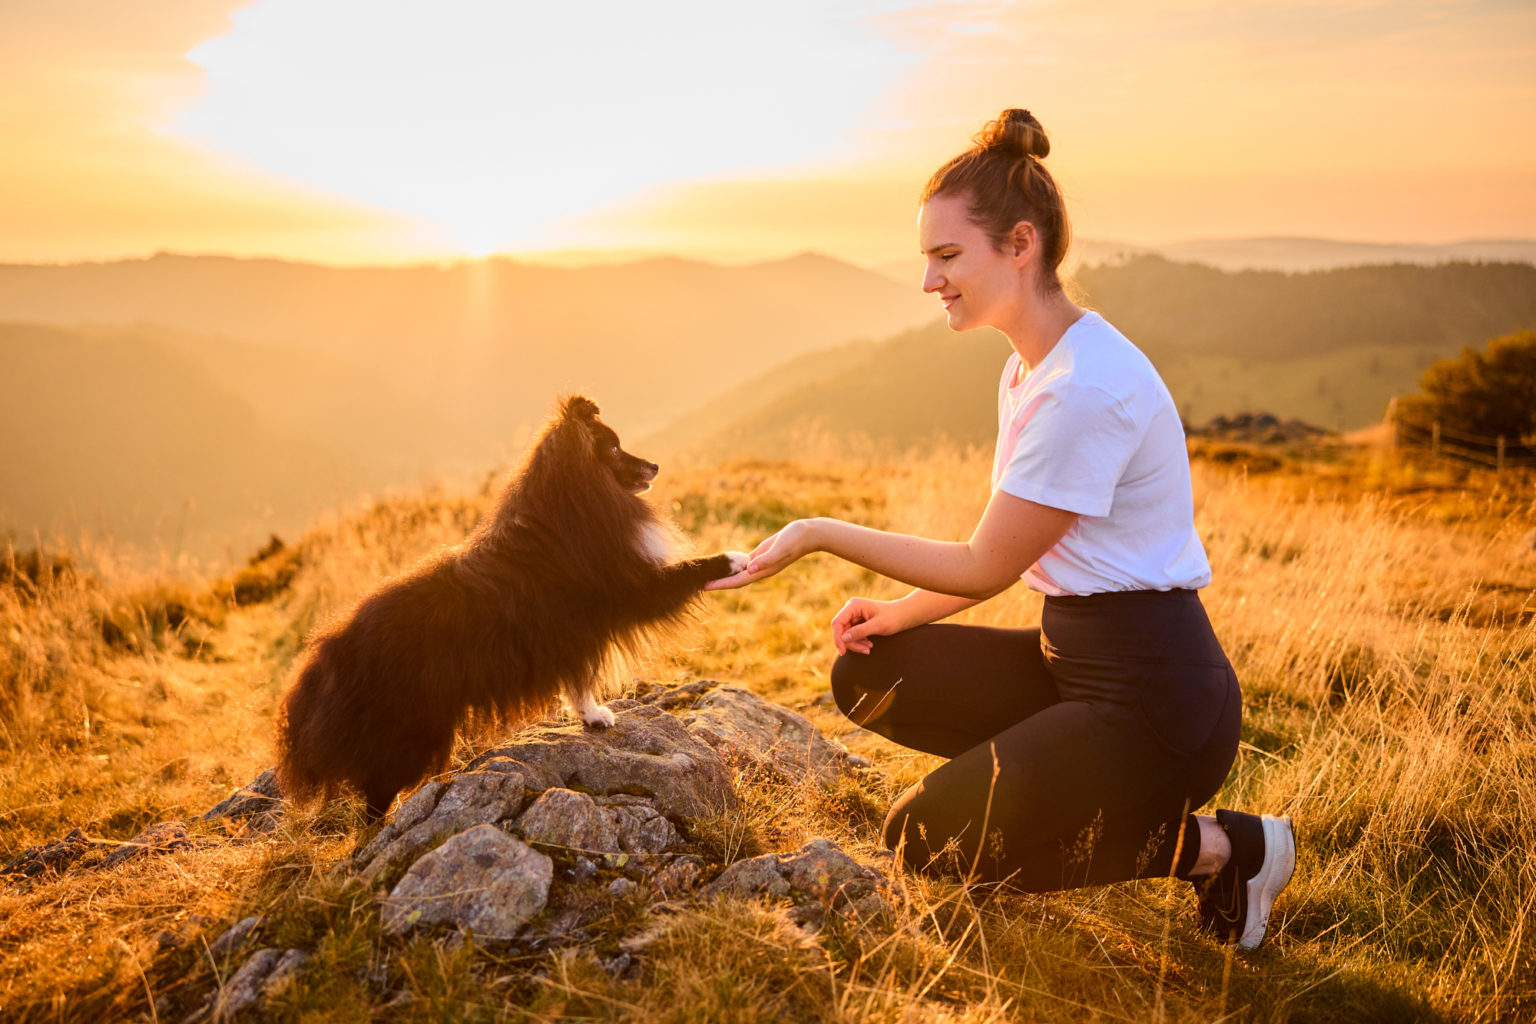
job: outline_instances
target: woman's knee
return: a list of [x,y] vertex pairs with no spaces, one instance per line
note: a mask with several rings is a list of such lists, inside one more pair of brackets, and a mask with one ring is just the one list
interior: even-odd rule
[[847,717],[861,725],[867,721],[881,695],[869,671],[871,655],[864,654],[844,653],[834,661],[830,674],[830,686],[838,708]]
[[883,828],[884,845],[898,855],[910,870],[927,873],[944,874],[963,873],[965,855],[961,845],[963,836],[955,835],[954,822],[950,821],[934,801],[939,795],[919,782],[897,797],[886,816]]

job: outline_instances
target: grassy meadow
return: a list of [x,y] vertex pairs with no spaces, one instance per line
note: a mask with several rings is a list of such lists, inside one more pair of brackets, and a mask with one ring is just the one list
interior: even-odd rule
[[[1191,888],[1162,880],[1047,895],[1021,895],[904,876],[894,927],[862,931],[838,924],[808,935],[773,905],[729,902],[660,915],[635,896],[613,906],[614,934],[656,930],[635,971],[611,977],[589,945],[536,953],[380,937],[375,893],[329,873],[369,834],[356,801],[290,814],[274,833],[226,835],[194,824],[191,847],[90,871],[95,852],[64,876],[0,877],[0,1018],[18,1021],[181,1020],[222,976],[205,945],[237,919],[265,913],[272,940],[316,952],[307,974],[267,1009],[275,1019],[331,1020],[910,1021],[1518,1021],[1536,1014],[1536,478],[1417,463],[1391,453],[1357,453],[1249,472],[1241,450],[1194,460],[1197,519],[1216,573],[1205,600],[1247,697],[1242,750],[1218,804],[1294,816],[1300,860],[1260,950],[1238,954],[1197,933]],[[494,496],[490,485],[474,493],[425,492],[329,519],[229,576],[206,580],[136,569],[109,546],[31,560],[18,548],[0,563],[0,861],[75,829],[121,842],[153,822],[199,815],[271,763],[273,710],[296,652],[314,622],[437,545],[460,540]],[[825,790],[742,779],[740,812],[695,824],[690,840],[728,860],[792,848],[821,835],[872,861],[888,801],[937,763],[854,728],[831,706],[824,677],[834,651],[825,625],[850,594],[896,595],[900,587],[821,555],[753,588],[707,596],[690,640],[634,668],[648,682],[725,678],[801,711],[874,765]],[[879,463],[837,457],[665,468],[655,495],[704,549],[746,548],[789,518],[821,514],[932,536],[964,537],[985,503],[989,453],[950,451]],[[1036,624],[1041,600],[1020,586],[959,617],[962,622]],[[493,739],[462,738],[455,757],[466,760]],[[382,1005],[376,978],[413,997]]]

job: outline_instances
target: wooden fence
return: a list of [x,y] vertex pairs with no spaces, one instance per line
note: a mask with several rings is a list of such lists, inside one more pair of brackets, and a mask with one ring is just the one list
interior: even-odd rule
[[1400,413],[1395,398],[1388,405],[1386,420],[1393,425],[1393,447],[1405,447],[1423,450],[1434,456],[1476,463],[1499,470],[1518,467],[1536,467],[1536,446],[1524,443],[1520,438],[1480,436],[1448,428],[1438,421],[1426,423],[1409,419]]

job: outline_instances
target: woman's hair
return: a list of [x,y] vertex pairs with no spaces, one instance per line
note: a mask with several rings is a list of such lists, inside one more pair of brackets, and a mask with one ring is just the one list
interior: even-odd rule
[[1049,154],[1050,144],[1043,126],[1027,109],[1006,109],[972,138],[974,145],[939,168],[924,188],[919,201],[925,202],[937,195],[967,196],[970,219],[987,233],[994,246],[1001,249],[1020,220],[1034,224],[1042,249],[1042,284],[1050,291],[1062,290],[1057,271],[1070,246],[1070,226],[1059,187],[1040,161]]

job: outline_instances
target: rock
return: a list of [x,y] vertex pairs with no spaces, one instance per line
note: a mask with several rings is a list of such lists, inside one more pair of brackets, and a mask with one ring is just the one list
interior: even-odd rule
[[693,709],[678,715],[689,730],[725,756],[770,769],[794,783],[811,776],[830,784],[847,766],[847,751],[826,737],[809,720],[789,709],[767,701],[736,685],[718,685],[696,699]]
[[88,839],[80,829],[76,828],[61,839],[30,847],[0,868],[0,875],[16,874],[26,877],[33,877],[49,872],[60,874],[64,872],[86,853],[104,844]]
[[613,822],[590,796],[562,788],[551,788],[543,793],[518,820],[517,828],[527,840],[580,853],[596,853],[615,854],[620,852],[618,837]]
[[241,920],[224,932],[209,945],[208,951],[211,956],[218,958],[245,943],[256,929],[265,921],[262,916],[252,916]]
[[[469,764],[471,769],[489,768],[496,759],[511,759],[559,780],[553,784],[599,796],[626,794],[647,797],[662,814],[671,819],[712,816],[736,808],[736,799],[729,773],[715,750],[689,733],[678,720],[655,707],[625,703],[611,728],[600,731],[586,731],[577,726],[540,730],[521,743],[487,752]],[[529,776],[529,788],[538,788],[535,777]]]
[[665,898],[674,897],[697,886],[702,875],[705,864],[701,858],[691,855],[683,855],[672,860],[654,873],[650,879],[653,888]]
[[200,820],[216,820],[220,819],[241,820],[262,816],[258,820],[268,827],[275,821],[275,815],[268,815],[281,807],[282,795],[278,787],[274,769],[267,769],[246,785],[202,815]]
[[620,849],[626,853],[638,854],[659,853],[680,842],[681,838],[673,824],[646,800],[621,794],[614,796],[600,798],[598,802],[604,814],[613,824]]
[[168,821],[149,826],[132,839],[120,845],[104,858],[102,868],[110,868],[140,856],[152,853],[162,853],[192,845],[193,841],[184,823],[177,821]]
[[884,881],[880,873],[855,861],[830,840],[817,838],[792,854],[767,855],[738,862],[730,866],[703,891],[707,895],[743,896],[761,894],[777,898],[789,898],[798,903],[816,903],[825,906],[848,906],[876,892]]
[[394,936],[434,924],[453,924],[462,932],[471,930],[478,941],[511,940],[522,926],[546,905],[553,873],[552,860],[494,826],[481,823],[449,839],[443,845],[419,858],[382,904],[383,929]]
[[609,895],[616,899],[621,899],[633,893],[637,887],[634,882],[626,878],[620,877],[612,881],[607,888]]
[[431,844],[480,824],[493,825],[516,817],[526,802],[525,775],[516,771],[468,771],[445,783],[429,781],[400,806],[391,822],[357,855],[353,865],[362,869],[363,878],[372,882],[396,868],[410,864]]
[[201,1020],[210,1012],[214,1021],[229,1021],[287,990],[298,973],[311,958],[311,954],[295,948],[284,951],[268,948],[253,953],[221,989],[214,992],[204,1007],[190,1016],[187,1021]]

